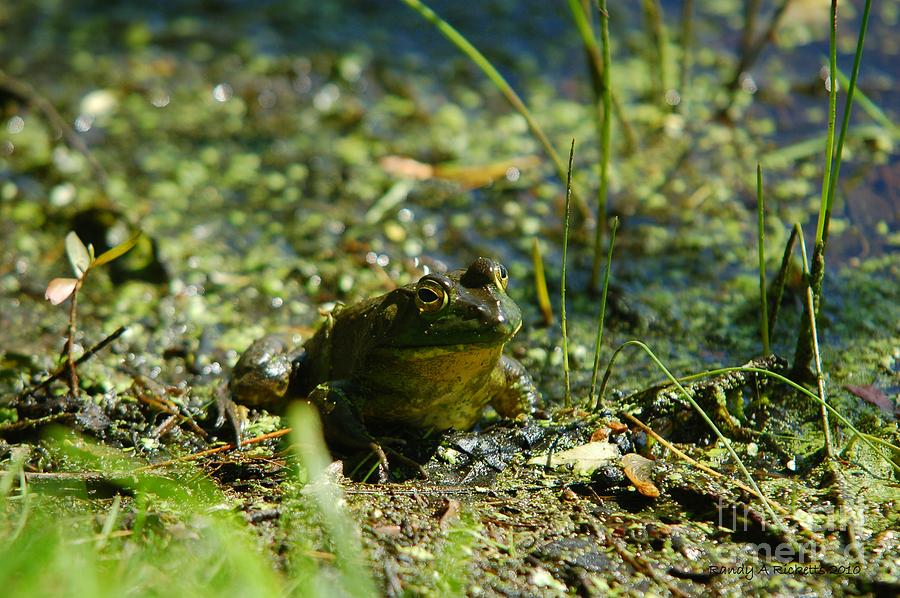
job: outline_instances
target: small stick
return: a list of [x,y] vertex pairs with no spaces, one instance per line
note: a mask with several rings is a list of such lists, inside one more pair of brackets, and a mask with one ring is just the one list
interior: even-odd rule
[[0,70],[0,85],[39,109],[52,125],[60,129],[67,142],[80,153],[85,156],[102,188],[106,189],[109,176],[82,139],[59,113],[52,104],[28,83],[15,78]]
[[[74,362],[74,366],[78,366],[86,361],[109,344],[121,336],[128,328],[124,326],[120,326],[117,330],[89,349],[78,359]],[[44,388],[52,382],[60,378],[64,372],[66,372],[69,365],[68,360],[67,363],[58,368],[56,372],[31,389],[22,391],[17,398],[18,400],[31,395]]]
[[74,338],[76,333],[77,301],[78,293],[83,283],[83,276],[80,276],[71,295],[68,330],[65,347],[66,359],[69,374],[68,381],[71,396],[74,400],[78,398],[78,383],[77,366],[74,359]]
[[[233,450],[238,447],[234,444],[230,443],[225,445],[173,459],[137,468],[131,473],[138,473],[185,462],[196,460],[203,457]],[[248,445],[259,443],[268,440],[281,437],[291,432],[293,428],[287,428],[252,438],[241,442],[242,447]]]
[[741,56],[732,78],[726,86],[728,96],[726,105],[720,110],[720,114],[725,117],[734,103],[736,90],[740,87],[741,77],[755,63],[766,43],[772,39],[791,0],[783,0],[773,14],[765,31],[752,42],[748,38],[745,47],[743,41]]

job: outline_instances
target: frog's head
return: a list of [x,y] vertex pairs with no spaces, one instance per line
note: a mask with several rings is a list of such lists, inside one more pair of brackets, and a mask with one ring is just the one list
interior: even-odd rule
[[398,303],[406,304],[397,310],[386,345],[397,347],[464,345],[501,345],[511,338],[521,327],[522,319],[519,308],[506,293],[508,274],[506,268],[494,260],[479,257],[467,268],[443,274],[435,273],[425,275],[417,283],[396,290],[402,295]]

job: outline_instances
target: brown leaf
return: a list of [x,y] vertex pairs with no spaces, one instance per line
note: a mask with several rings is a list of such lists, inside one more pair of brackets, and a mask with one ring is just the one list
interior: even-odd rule
[[496,180],[510,175],[512,169],[519,171],[533,167],[540,163],[540,159],[536,156],[523,156],[487,164],[465,165],[448,163],[438,164],[426,164],[408,157],[393,155],[389,155],[380,159],[379,163],[383,170],[395,176],[416,180],[425,180],[435,178],[453,181],[459,184],[466,189],[478,188],[489,184]]
[[440,517],[439,524],[442,529],[446,529],[452,521],[457,518],[460,510],[460,504],[457,500],[446,499],[443,513]]
[[58,305],[70,297],[74,291],[79,279],[71,278],[56,278],[51,280],[45,292],[45,298],[50,301],[53,305]]
[[431,165],[422,163],[407,157],[393,155],[389,155],[380,159],[379,164],[385,171],[396,176],[417,180],[431,179],[434,175],[434,169]]
[[621,461],[625,475],[629,480],[642,495],[654,498],[659,496],[660,492],[652,480],[653,466],[653,461],[635,453],[628,453],[622,457]]
[[592,434],[590,438],[590,442],[600,442],[605,440],[608,436],[608,429],[602,427],[595,430]]
[[622,433],[628,430],[628,426],[625,424],[616,420],[610,420],[607,424],[613,434],[617,434]]
[[898,415],[897,411],[897,407],[892,400],[888,397],[879,389],[872,385],[857,385],[845,384],[844,388],[856,396],[878,407],[887,413],[893,415]]

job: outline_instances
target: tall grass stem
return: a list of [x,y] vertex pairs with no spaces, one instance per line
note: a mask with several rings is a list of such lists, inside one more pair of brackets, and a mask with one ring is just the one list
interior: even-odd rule
[[829,188],[834,161],[834,136],[836,120],[837,92],[836,42],[837,22],[837,10],[838,0],[831,0],[829,44],[829,104],[825,159],[825,163],[821,193],[820,208],[816,236],[816,244],[822,240],[824,233],[828,199],[830,194]]
[[[861,20],[858,36],[853,65],[842,117],[841,127],[834,155],[834,164],[831,171],[828,187],[828,197],[825,206],[824,222],[820,224],[821,235],[817,233],[817,240],[827,243],[829,223],[842,161],[842,152],[847,133],[849,129],[849,124],[860,67],[865,38],[871,9],[871,0],[866,0]],[[814,287],[814,293],[819,297],[821,287],[821,283]],[[836,87],[832,81],[832,88]]]
[[815,301],[812,288],[810,284],[810,272],[802,229],[799,223],[794,225],[800,240],[801,255],[804,275],[807,282],[806,287],[806,310],[809,320],[809,330],[814,361],[818,395],[820,401],[825,450],[828,457],[833,457],[833,450],[824,383],[824,377],[822,366],[817,333]]
[[561,331],[562,335],[565,393],[565,408],[571,407],[571,398],[570,377],[566,311],[566,280],[567,252],[570,222],[571,179],[573,163],[575,140],[571,142],[568,165],[568,171],[566,179],[566,192],[564,212],[561,284]]
[[603,119],[601,123],[601,132],[600,177],[597,200],[597,207],[593,262],[591,280],[591,289],[596,288],[597,280],[599,275],[600,251],[603,232],[606,228],[608,205],[608,186],[611,140],[612,95],[611,84],[611,57],[609,33],[609,19],[606,0],[596,0],[600,19],[603,68],[602,76],[603,86],[602,100],[603,108]]
[[765,225],[762,173],[761,165],[757,163],[757,198],[758,220],[758,258],[760,297],[760,320],[763,349],[763,355],[770,355],[770,344],[768,318],[768,308],[766,278],[766,265],[764,241],[765,237],[764,223]]
[[607,255],[606,267],[602,291],[601,304],[598,322],[590,392],[589,399],[589,404],[594,404],[596,384],[599,367],[600,356],[605,319],[609,281],[611,269],[611,263],[616,235],[618,227],[618,217],[613,217],[611,224],[610,240]]

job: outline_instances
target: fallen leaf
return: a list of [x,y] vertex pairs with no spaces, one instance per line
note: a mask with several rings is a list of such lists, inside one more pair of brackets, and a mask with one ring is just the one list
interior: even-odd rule
[[[571,466],[573,471],[578,474],[588,476],[601,467],[617,464],[621,454],[617,446],[608,442],[591,442],[551,455],[551,467]],[[534,465],[547,465],[547,455],[542,455],[531,459],[528,463]]]
[[887,413],[893,415],[898,415],[897,407],[892,400],[879,389],[872,385],[857,385],[845,384],[844,388],[856,396],[878,407]]
[[625,424],[616,420],[612,420],[606,424],[613,434],[617,434],[622,433],[628,430],[628,426]]
[[655,462],[635,453],[628,453],[622,457],[621,461],[624,473],[629,480],[641,494],[648,497],[655,498],[659,496],[660,492],[652,480],[653,466]]
[[538,165],[541,160],[536,156],[523,156],[487,164],[469,165],[464,165],[452,163],[434,164],[427,164],[408,157],[393,155],[388,155],[379,160],[380,166],[388,173],[400,177],[415,180],[425,180],[435,178],[453,181],[459,184],[466,189],[471,189],[488,185],[494,181],[503,177],[517,177],[520,171]]
[[379,161],[380,166],[387,172],[396,176],[418,180],[424,180],[434,177],[434,169],[432,166],[407,157],[392,155],[382,157]]
[[460,504],[458,501],[450,499],[446,499],[443,511],[439,520],[439,525],[442,529],[446,529],[450,524],[454,520],[457,518],[460,510]]
[[604,440],[608,437],[608,428],[599,428],[593,432],[590,438],[590,442],[600,442]]

